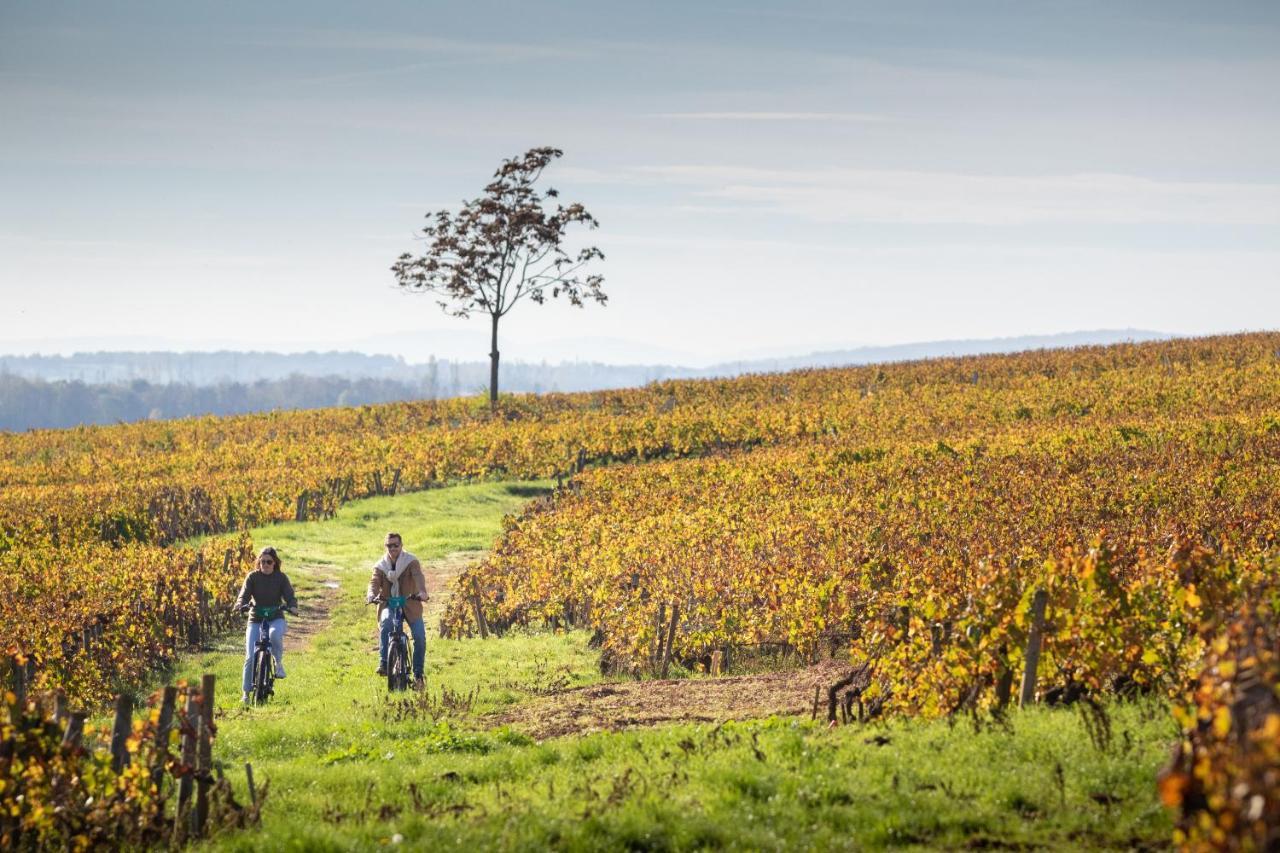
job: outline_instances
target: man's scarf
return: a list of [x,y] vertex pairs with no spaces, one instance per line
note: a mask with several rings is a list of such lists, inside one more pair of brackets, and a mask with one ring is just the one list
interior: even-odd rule
[[401,578],[408,568],[417,558],[403,549],[394,564],[385,556],[375,565],[376,569],[384,574],[391,583],[391,595],[396,596],[400,595],[399,587]]

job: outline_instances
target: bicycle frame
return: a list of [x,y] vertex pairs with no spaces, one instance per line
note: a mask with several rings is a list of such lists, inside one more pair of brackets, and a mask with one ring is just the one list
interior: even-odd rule
[[404,610],[405,596],[393,596],[387,601],[393,626],[389,640],[387,673],[389,689],[394,691],[407,689],[409,685],[408,659],[408,639],[404,632],[405,615]]
[[274,692],[275,662],[270,643],[270,624],[278,617],[288,611],[284,606],[264,607],[256,606],[252,608],[253,614],[262,620],[252,662],[252,680],[250,696],[254,704],[265,704]]

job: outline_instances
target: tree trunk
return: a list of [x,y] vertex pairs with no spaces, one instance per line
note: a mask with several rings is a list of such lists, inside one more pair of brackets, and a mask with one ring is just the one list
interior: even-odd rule
[[494,312],[491,316],[492,323],[491,330],[491,350],[490,354],[491,362],[489,392],[491,411],[496,411],[498,395],[499,354],[498,345],[498,326],[500,315]]

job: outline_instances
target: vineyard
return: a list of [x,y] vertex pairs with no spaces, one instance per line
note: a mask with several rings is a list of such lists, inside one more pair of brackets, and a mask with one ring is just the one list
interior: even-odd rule
[[[613,673],[713,670],[772,647],[808,660],[835,656],[859,666],[842,699],[859,715],[999,715],[1014,699],[1014,682],[1037,655],[1041,699],[1157,694],[1174,700],[1188,735],[1160,793],[1186,816],[1179,831],[1191,845],[1240,836],[1274,844],[1280,783],[1274,777],[1280,718],[1255,687],[1275,684],[1276,543],[1280,516],[1280,334],[1253,335],[657,384],[629,391],[505,399],[496,415],[473,399],[2,435],[0,448],[0,648],[23,665],[34,689],[62,687],[82,702],[100,700],[176,655],[184,644],[226,628],[226,610],[251,557],[252,543],[239,532],[269,522],[328,518],[347,500],[490,478],[553,478],[562,486],[509,520],[490,557],[462,576],[440,627],[448,636],[486,634],[532,623],[589,628]],[[197,550],[175,543],[212,533]]]
[[987,701],[1002,671],[1020,671],[1027,630],[1020,618],[1037,588],[1048,592],[1047,621],[1056,627],[1041,664],[1049,686],[1100,690],[1120,679],[1137,686],[1179,687],[1201,657],[1196,626],[1234,600],[1239,586],[1257,573],[1280,524],[1280,421],[1266,416],[1107,427],[1016,431],[977,440],[864,449],[837,439],[723,457],[591,471],[557,497],[514,520],[491,557],[465,578],[446,627],[462,632],[476,625],[469,599],[480,598],[487,626],[557,618],[599,630],[604,653],[622,669],[644,668],[664,643],[675,658],[690,662],[760,644],[786,644],[805,657],[848,646],[855,660],[875,660],[887,679],[881,690],[894,709],[935,716]]

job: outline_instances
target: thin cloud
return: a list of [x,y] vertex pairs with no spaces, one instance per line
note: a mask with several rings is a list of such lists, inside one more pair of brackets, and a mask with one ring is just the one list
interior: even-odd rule
[[281,82],[300,84],[327,84],[410,73],[423,70],[472,65],[516,64],[530,62],[554,62],[580,58],[585,55],[581,48],[555,44],[539,44],[450,38],[415,34],[372,31],[303,30],[299,31],[275,31],[239,40],[240,44],[273,48],[285,47],[334,52],[376,54],[414,59],[413,61],[286,80]]
[[355,51],[463,57],[484,61],[519,61],[564,59],[587,54],[582,48],[562,45],[463,39],[401,33],[370,31],[305,30],[301,31],[278,31],[239,40],[242,44],[264,47],[295,47],[339,51]]
[[1162,181],[1129,175],[1098,173],[1040,176],[981,175],[947,172],[833,169],[817,170],[777,170],[716,166],[636,167],[633,172],[650,176],[655,182],[686,186],[698,198],[740,203],[745,209],[768,210],[813,221],[1001,225],[1057,223],[1194,223],[1280,225],[1280,184],[1176,181]]
[[758,111],[728,111],[724,112],[674,112],[647,114],[648,118],[679,120],[712,121],[821,121],[877,123],[891,121],[890,117],[876,114],[849,112],[780,112]]

